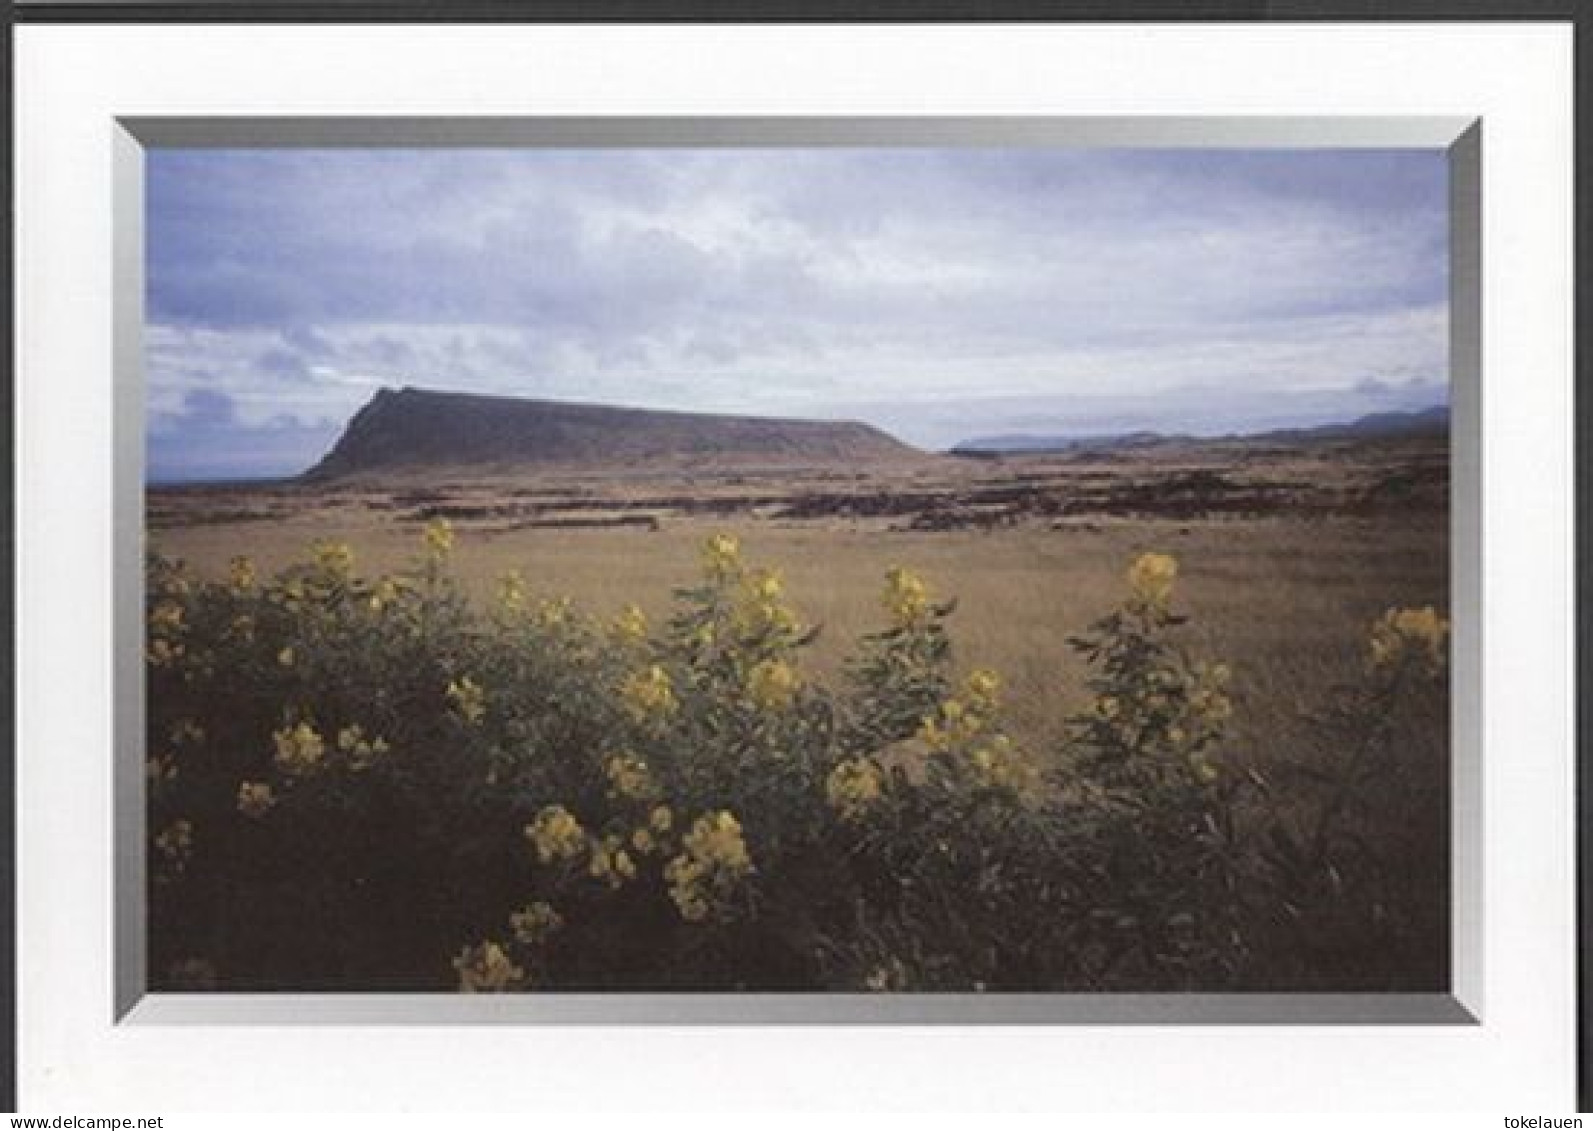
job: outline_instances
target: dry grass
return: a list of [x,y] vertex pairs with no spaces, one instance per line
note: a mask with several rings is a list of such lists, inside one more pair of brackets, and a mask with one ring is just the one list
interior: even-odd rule
[[[604,617],[635,601],[655,620],[667,616],[673,587],[694,579],[698,544],[712,531],[729,530],[741,535],[748,559],[780,567],[796,608],[824,630],[810,657],[816,671],[832,675],[859,635],[881,624],[877,596],[885,569],[907,564],[927,577],[937,592],[960,601],[952,625],[959,665],[993,667],[1005,676],[1013,733],[1041,750],[1055,746],[1065,718],[1081,702],[1083,669],[1065,642],[1121,599],[1123,567],[1141,550],[1172,552],[1180,561],[1179,607],[1192,616],[1186,635],[1191,648],[1229,662],[1235,672],[1236,748],[1264,764],[1270,751],[1291,746],[1301,711],[1334,683],[1355,676],[1369,622],[1390,605],[1447,603],[1447,538],[1438,516],[1376,518],[1247,518],[1202,520],[1112,519],[1058,529],[1031,525],[987,531],[905,532],[863,522],[782,523],[742,517],[671,520],[660,530],[527,530],[493,533],[461,525],[453,567],[475,597],[489,600],[497,577],[518,568],[538,594],[568,596],[584,610]],[[352,509],[317,509],[269,522],[219,523],[160,530],[151,543],[207,575],[219,575],[234,554],[249,554],[267,571],[288,564],[316,539],[336,538],[352,542],[367,573],[398,569],[416,552],[415,525]]]
[[[1260,949],[1243,972],[1247,989],[1437,989],[1448,985],[1448,758],[1443,685],[1433,685],[1402,714],[1381,704],[1336,726],[1334,687],[1366,680],[1368,629],[1390,606],[1448,606],[1447,458],[1439,445],[1270,452],[1242,449],[1169,450],[1158,457],[926,463],[922,466],[752,474],[745,469],[629,471],[610,467],[516,479],[183,489],[151,491],[148,519],[150,548],[185,560],[200,576],[223,578],[234,555],[249,555],[264,575],[301,560],[319,539],[350,543],[366,576],[415,565],[425,522],[446,516],[455,526],[450,572],[477,602],[491,602],[503,574],[518,570],[532,596],[570,599],[579,611],[606,619],[635,602],[656,625],[671,615],[673,590],[698,581],[700,545],[713,532],[738,534],[747,562],[781,570],[790,604],[822,634],[805,657],[810,676],[832,682],[863,636],[885,624],[879,599],[886,570],[907,565],[958,606],[949,623],[956,668],[993,667],[1005,680],[1005,730],[1031,753],[1060,756],[1070,717],[1086,705],[1088,671],[1068,642],[1124,600],[1126,566],[1146,550],[1174,555],[1180,566],[1174,609],[1190,618],[1177,632],[1195,657],[1226,661],[1232,671],[1233,722],[1216,762],[1262,772],[1219,776],[1242,851],[1245,938]],[[1368,719],[1403,718],[1388,738],[1367,745]],[[1271,853],[1278,838],[1304,847],[1304,867]],[[1189,829],[1181,828],[1163,859],[1186,858]],[[402,853],[421,843],[407,831],[394,844]],[[349,939],[330,928],[325,945],[335,950]],[[1058,797],[1065,811],[1078,800],[1064,786]],[[1129,841],[1148,836],[1134,816]],[[368,680],[356,701],[391,677]],[[430,965],[412,976],[429,985]]]

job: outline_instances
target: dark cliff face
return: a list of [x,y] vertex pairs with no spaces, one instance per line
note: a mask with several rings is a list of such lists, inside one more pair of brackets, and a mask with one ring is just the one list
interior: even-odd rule
[[860,423],[792,420],[669,412],[513,398],[405,389],[381,389],[352,419],[333,449],[303,477],[310,481],[438,467],[629,464],[662,461],[845,462],[905,458],[916,452],[879,430]]

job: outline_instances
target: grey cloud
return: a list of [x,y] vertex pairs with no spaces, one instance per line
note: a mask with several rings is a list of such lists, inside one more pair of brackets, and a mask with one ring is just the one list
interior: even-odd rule
[[[1247,412],[1282,394],[1330,387],[1360,401],[1398,404],[1430,394],[1446,368],[1447,201],[1441,153],[920,150],[587,151],[152,152],[149,161],[150,374],[154,412],[179,415],[188,391],[208,387],[232,399],[237,427],[260,428],[285,406],[306,423],[342,420],[380,382],[726,410],[839,411],[866,398],[913,407],[1064,389],[1081,396],[1118,386],[1145,395],[1222,380],[1255,392]],[[1389,386],[1350,390],[1358,375]]]
[[327,423],[305,424],[285,413],[264,424],[251,425],[240,422],[232,398],[215,390],[197,389],[186,393],[179,412],[160,414],[151,417],[147,459],[149,480],[156,482],[275,477],[305,469],[325,452],[337,435],[339,427]]
[[272,376],[295,381],[307,381],[313,379],[310,367],[300,354],[283,349],[272,347],[256,359],[255,366],[263,372]]
[[224,393],[210,389],[195,389],[184,395],[182,417],[196,426],[210,426],[231,424],[235,418],[236,411],[233,399]]

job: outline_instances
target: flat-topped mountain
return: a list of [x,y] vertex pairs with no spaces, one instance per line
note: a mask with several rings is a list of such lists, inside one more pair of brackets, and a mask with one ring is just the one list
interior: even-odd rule
[[861,423],[714,415],[405,388],[381,390],[354,415],[331,451],[303,477],[313,481],[448,468],[477,468],[510,471],[522,465],[598,466],[603,465],[753,463],[772,465],[900,460],[921,454],[876,428]]

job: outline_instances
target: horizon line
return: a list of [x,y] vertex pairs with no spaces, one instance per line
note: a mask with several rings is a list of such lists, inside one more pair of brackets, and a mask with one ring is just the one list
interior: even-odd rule
[[[342,426],[344,432],[357,414],[383,394],[396,395],[407,392],[485,400],[501,400],[562,405],[650,414],[772,421],[799,424],[856,424],[879,431],[895,442],[927,456],[1053,455],[1091,441],[1131,439],[1210,442],[1254,439],[1277,434],[1302,433],[1345,427],[1380,418],[1411,418],[1452,409],[1448,397],[1418,408],[1392,408],[1308,424],[1282,425],[1245,429],[1167,431],[1163,426],[1058,432],[1049,430],[1004,432],[965,438],[945,447],[924,448],[901,439],[888,428],[859,418],[809,418],[673,409],[656,409],[630,405],[428,388],[410,385],[396,386],[383,385]],[[300,470],[258,475],[145,476],[145,488],[208,487],[287,485],[301,479],[335,448],[342,434],[326,453]],[[1046,441],[1055,447],[1015,448],[977,447],[982,443],[998,440],[1009,443]]]

